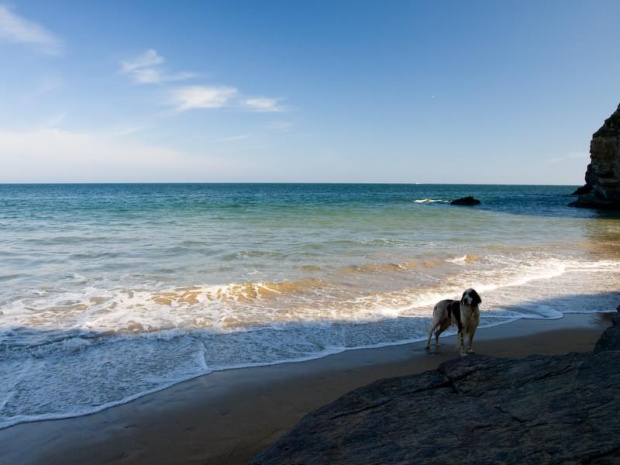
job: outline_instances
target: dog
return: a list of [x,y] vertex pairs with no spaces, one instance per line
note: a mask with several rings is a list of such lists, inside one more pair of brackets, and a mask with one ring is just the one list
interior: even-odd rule
[[[465,355],[473,353],[472,348],[472,344],[475,332],[479,324],[480,316],[479,305],[482,301],[477,292],[473,289],[469,288],[463,292],[461,300],[442,300],[435,305],[433,312],[433,319],[429,329],[426,350],[430,351],[431,338],[433,333],[435,334],[435,346],[440,347],[439,338],[440,334],[452,325],[458,326],[457,345],[461,355]],[[468,335],[468,346],[465,350],[464,339],[464,335]]]

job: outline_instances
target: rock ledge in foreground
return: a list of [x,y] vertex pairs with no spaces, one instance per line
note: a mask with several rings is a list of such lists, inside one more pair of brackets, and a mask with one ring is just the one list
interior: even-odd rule
[[615,325],[602,335],[593,353],[556,356],[532,356],[518,360],[475,355],[443,363],[437,370],[418,375],[382,380],[349,393],[330,404],[308,415],[284,437],[253,459],[252,464],[358,464],[385,463],[464,464],[620,464],[620,325]]

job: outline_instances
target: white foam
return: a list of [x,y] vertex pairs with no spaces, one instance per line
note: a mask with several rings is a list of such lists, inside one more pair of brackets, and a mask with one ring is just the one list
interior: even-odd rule
[[439,203],[448,203],[448,201],[437,199],[416,199],[418,200],[414,200],[414,202],[420,204]]
[[[614,261],[594,261],[588,262],[525,254],[508,258],[500,255],[471,259],[469,254],[446,261],[468,265],[467,272],[455,275],[446,280],[434,278],[428,282],[436,283],[426,289],[413,281],[413,287],[394,291],[364,294],[364,289],[354,290],[362,295],[346,299],[347,288],[337,288],[338,282],[325,288],[294,290],[287,294],[270,283],[257,282],[242,285],[199,286],[158,290],[108,290],[91,287],[84,289],[83,293],[67,292],[12,301],[4,306],[0,329],[26,327],[41,330],[136,334],[155,334],[176,330],[181,331],[208,330],[218,332],[233,332],[294,321],[302,322],[339,321],[361,322],[414,314],[432,305],[443,298],[458,298],[463,288],[472,287],[483,293],[491,293],[500,288],[519,287],[538,280],[550,280],[569,273],[608,273],[617,271],[618,263]],[[401,269],[406,277],[408,270]]]
[[[481,326],[492,326],[523,318],[552,319],[573,311],[595,312],[608,310],[618,299],[617,286],[620,270],[616,261],[566,259],[544,253],[527,253],[507,255],[495,254],[470,261],[461,256],[467,267],[424,286],[418,284],[395,291],[364,293],[363,286],[355,291],[362,295],[350,296],[336,287],[311,289],[305,293],[284,293],[285,288],[257,281],[240,289],[238,284],[165,289],[107,290],[88,287],[83,293],[61,292],[12,301],[2,308],[4,314],[0,324],[0,341],[6,348],[0,370],[0,428],[27,421],[75,416],[98,411],[165,388],[176,383],[217,370],[302,361],[348,350],[406,343],[425,339],[433,305],[444,298],[458,298],[464,288],[474,287],[483,295]],[[157,304],[154,300],[172,293],[170,305]],[[16,334],[14,328],[33,328],[29,333]],[[191,298],[176,298],[187,294],[188,289],[196,295]],[[45,332],[36,335],[35,327]]]
[[445,261],[458,264],[465,264],[467,261],[468,256],[466,255],[462,255],[464,256],[454,258],[452,259],[448,259]]

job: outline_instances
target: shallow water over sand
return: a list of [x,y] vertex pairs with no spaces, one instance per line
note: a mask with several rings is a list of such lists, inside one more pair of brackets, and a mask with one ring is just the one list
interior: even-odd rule
[[[530,186],[333,185],[0,185],[0,284],[0,428],[25,421],[90,413],[214,370],[310,359],[345,350],[423,339],[434,302],[444,298],[457,298],[465,287],[475,287],[482,296],[482,325],[495,325],[521,318],[560,318],[564,312],[613,311],[620,295],[620,218],[566,207],[572,187]],[[471,194],[484,202],[478,208],[452,207],[444,201]]]

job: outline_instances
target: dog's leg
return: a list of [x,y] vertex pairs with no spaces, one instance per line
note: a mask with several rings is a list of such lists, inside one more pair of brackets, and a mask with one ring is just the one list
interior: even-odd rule
[[461,355],[465,355],[464,337],[463,333],[463,329],[462,325],[458,325],[457,340],[457,348],[459,351]]
[[441,328],[438,328],[435,332],[435,345],[437,349],[440,346],[439,337],[442,331]]
[[429,328],[427,343],[425,349],[425,350],[430,351],[430,345],[433,332],[437,326],[437,323],[436,325],[434,321]]
[[441,321],[435,329],[435,345],[437,349],[440,345],[439,338],[442,332],[443,333],[450,325],[450,321],[448,320],[443,320],[445,321]]
[[473,354],[474,352],[472,349],[473,340],[475,332],[475,329],[472,329],[468,336],[469,336],[468,341],[468,348],[467,353],[469,354]]

